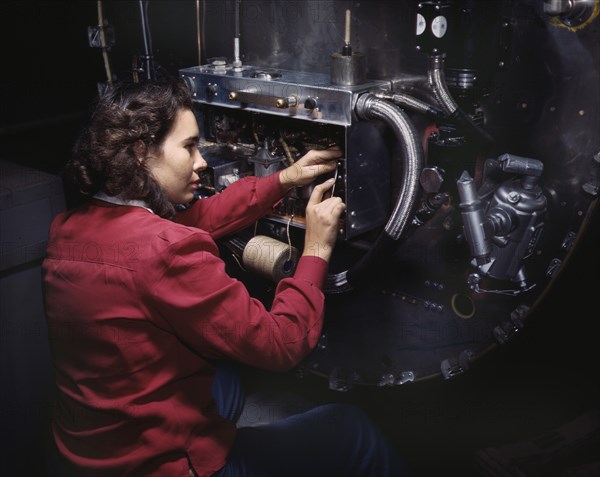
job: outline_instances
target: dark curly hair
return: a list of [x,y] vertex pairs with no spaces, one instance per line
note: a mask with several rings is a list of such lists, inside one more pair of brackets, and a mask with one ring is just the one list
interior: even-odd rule
[[99,95],[88,123],[83,129],[74,145],[72,158],[65,167],[65,180],[70,182],[84,197],[89,197],[100,191],[112,196],[118,195],[124,199],[136,199],[145,201],[154,212],[161,217],[172,218],[175,213],[174,205],[170,203],[166,195],[147,169],[145,158],[150,148],[160,148],[173,126],[177,113],[182,110],[193,110],[191,92],[181,79],[171,77],[140,83],[121,83],[115,84]]

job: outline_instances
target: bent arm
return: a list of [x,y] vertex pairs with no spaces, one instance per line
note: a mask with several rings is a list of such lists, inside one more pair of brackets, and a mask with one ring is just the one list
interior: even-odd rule
[[184,225],[197,227],[210,233],[213,238],[217,239],[240,230],[250,225],[269,212],[272,208],[286,193],[288,189],[282,185],[280,178],[280,171],[269,176],[261,178],[249,177],[241,179],[229,186],[224,191],[209,198],[198,200],[187,210],[177,214],[175,221]]
[[204,246],[198,239],[198,233],[171,245],[143,275],[143,297],[150,305],[150,317],[157,325],[170,331],[198,353],[208,358],[229,358],[248,365],[270,370],[287,370],[298,364],[316,345],[320,335],[323,321],[324,298],[322,288],[327,268],[326,262],[316,257],[302,257],[293,277],[282,280],[278,285],[270,311],[259,301],[249,296],[248,292],[243,283],[226,275],[223,261]]

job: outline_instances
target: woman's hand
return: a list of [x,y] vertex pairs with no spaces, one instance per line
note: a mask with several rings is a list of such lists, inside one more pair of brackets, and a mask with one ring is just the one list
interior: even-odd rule
[[306,227],[305,242],[303,256],[316,256],[328,262],[331,257],[338,233],[340,216],[345,209],[345,205],[339,197],[333,197],[323,200],[325,193],[330,190],[334,183],[334,178],[329,180],[315,187],[309,199],[306,209]]
[[324,150],[311,150],[293,164],[282,171],[279,176],[282,187],[286,189],[307,185],[315,180],[319,176],[334,171],[337,165],[337,160],[342,154],[338,147]]

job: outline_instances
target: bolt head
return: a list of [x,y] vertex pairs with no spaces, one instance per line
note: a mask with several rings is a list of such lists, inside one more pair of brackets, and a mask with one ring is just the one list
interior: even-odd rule
[[507,200],[512,203],[517,203],[520,199],[520,195],[518,192],[512,191],[514,192],[510,192],[507,197]]

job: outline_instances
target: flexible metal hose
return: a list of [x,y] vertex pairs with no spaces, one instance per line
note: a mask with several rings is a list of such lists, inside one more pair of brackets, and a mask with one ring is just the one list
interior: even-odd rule
[[365,120],[381,120],[392,129],[402,148],[403,163],[402,182],[397,200],[393,210],[383,230],[371,248],[360,261],[349,270],[328,276],[325,285],[325,291],[331,293],[339,293],[351,290],[358,283],[362,282],[379,262],[383,258],[387,257],[392,251],[407,228],[418,204],[419,182],[419,175],[423,165],[423,153],[416,129],[406,114],[397,106],[372,94],[364,94],[358,98],[355,109],[359,118]]
[[425,115],[433,119],[439,119],[444,117],[444,113],[437,107],[405,93],[397,93],[388,98],[378,95],[384,99],[388,99],[399,106]]
[[385,228],[385,232],[394,240],[398,240],[408,224],[417,202],[419,187],[419,175],[423,166],[423,153],[416,129],[406,114],[399,108],[390,102],[380,99],[373,95],[364,95],[359,98],[356,107],[356,111],[359,118],[367,120],[378,119],[390,126],[401,145],[404,159],[403,164],[403,177],[400,192],[394,208]]
[[430,59],[430,66],[428,72],[428,80],[438,102],[447,115],[452,115],[459,107],[448,90],[446,84],[444,72],[444,59],[440,56],[432,56]]
[[448,117],[469,139],[473,140],[482,147],[487,148],[492,148],[495,144],[493,137],[481,127],[474,123],[467,113],[456,103],[448,89],[445,79],[444,70],[444,58],[441,56],[431,56],[428,74],[428,80],[431,88],[438,102]]

